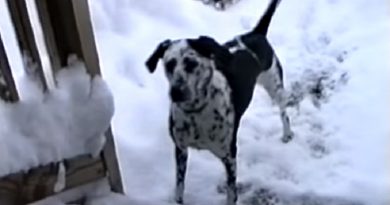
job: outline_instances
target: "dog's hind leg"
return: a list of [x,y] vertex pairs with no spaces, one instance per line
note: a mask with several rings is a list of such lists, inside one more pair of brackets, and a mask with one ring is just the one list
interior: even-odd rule
[[273,102],[277,104],[279,108],[280,112],[280,117],[282,122],[283,128],[283,132],[282,141],[285,143],[289,142],[293,137],[293,132],[291,131],[290,120],[287,114],[286,109],[287,100],[286,99],[286,94],[283,83],[282,69],[278,59],[274,55],[271,68],[264,72],[260,74],[257,79],[257,83],[263,85],[268,94]]
[[287,143],[292,140],[293,136],[294,135],[292,131],[291,132],[290,120],[286,112],[285,105],[279,105],[280,112],[280,116],[282,123],[283,127],[283,131],[282,142]]
[[292,140],[294,134],[293,133],[291,129],[290,120],[288,115],[286,111],[286,99],[285,101],[286,94],[283,85],[272,92],[266,88],[266,89],[268,93],[272,99],[278,106],[283,129],[283,131],[282,142],[287,143]]
[[237,199],[238,198],[237,194],[237,190],[236,181],[237,171],[236,158],[234,157],[229,156],[224,158],[223,157],[222,161],[225,167],[227,179],[227,203],[225,204],[230,205],[236,205]]
[[182,149],[176,146],[175,150],[176,168],[176,182],[175,199],[176,203],[181,204],[183,204],[183,199],[185,182],[185,178],[187,166],[188,152],[187,148]]
[[275,96],[271,96],[273,99],[277,104],[279,108],[280,114],[280,118],[282,122],[283,130],[282,142],[287,143],[292,140],[294,134],[293,133],[291,129],[290,120],[288,115],[286,111],[286,102],[287,104],[286,96],[286,92],[282,84],[281,86],[277,88],[276,92],[273,95]]

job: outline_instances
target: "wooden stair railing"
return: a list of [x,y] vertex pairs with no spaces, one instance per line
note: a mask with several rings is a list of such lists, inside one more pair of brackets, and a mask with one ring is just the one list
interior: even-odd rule
[[[0,205],[16,205],[30,203],[54,195],[54,189],[60,165],[66,166],[66,185],[63,191],[75,188],[100,179],[107,178],[110,184],[111,190],[118,193],[124,193],[114,138],[110,127],[105,133],[106,143],[100,156],[96,159],[87,154],[34,168],[26,172],[15,173],[0,178]],[[92,26],[88,4],[88,0],[35,0],[36,7],[41,24],[49,59],[54,81],[57,72],[67,65],[67,58],[74,53],[80,60],[84,61],[88,74],[92,77],[101,76],[100,67]],[[27,5],[25,0],[7,0],[9,9],[21,52],[26,57],[30,58],[37,66],[37,70],[33,71],[39,78],[44,92],[50,92],[50,87],[47,82],[48,80],[42,65],[42,57],[38,50],[38,47]],[[7,102],[17,102],[19,98],[5,49],[0,34],[0,97]],[[71,199],[75,202],[80,199]]]

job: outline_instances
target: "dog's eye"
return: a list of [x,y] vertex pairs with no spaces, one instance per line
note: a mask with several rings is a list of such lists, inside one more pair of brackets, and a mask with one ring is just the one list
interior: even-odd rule
[[175,67],[176,67],[177,61],[174,59],[172,59],[168,61],[165,65],[166,68],[168,73],[172,73]]
[[198,62],[193,60],[189,58],[185,58],[184,61],[184,68],[187,73],[192,73],[194,69],[194,68],[198,66]]

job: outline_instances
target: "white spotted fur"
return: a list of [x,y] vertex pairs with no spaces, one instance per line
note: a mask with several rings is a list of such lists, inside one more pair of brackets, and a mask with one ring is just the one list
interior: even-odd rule
[[[188,114],[183,111],[179,104],[173,103],[171,105],[171,114],[172,118],[175,122],[175,127],[173,130],[173,138],[177,146],[184,148],[190,147],[198,149],[205,149],[210,151],[219,158],[225,157],[228,153],[229,148],[233,135],[234,113],[233,105],[231,102],[231,90],[224,76],[214,68],[214,73],[209,90],[215,89],[223,91],[212,98],[210,97],[211,93],[208,93],[208,98],[204,99],[209,104],[199,113]],[[217,110],[219,113],[223,113],[224,123],[222,123],[222,129],[218,129],[212,132],[212,126],[216,123],[214,119],[214,110]],[[182,127],[184,123],[190,123],[190,135],[184,131],[179,131],[181,126]],[[225,115],[226,109],[230,109],[232,111],[227,115]],[[200,139],[195,139],[196,135],[197,131]],[[212,139],[211,135],[215,135],[215,139]],[[195,123],[190,122],[192,117]]]

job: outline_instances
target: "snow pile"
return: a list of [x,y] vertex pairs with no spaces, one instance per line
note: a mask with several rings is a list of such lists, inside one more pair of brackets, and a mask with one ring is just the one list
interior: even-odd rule
[[105,142],[104,133],[108,128],[114,112],[114,105],[112,96],[105,82],[99,77],[91,78],[86,72],[84,65],[80,62],[74,62],[57,73],[58,87],[47,93],[43,93],[35,80],[26,75],[16,79],[18,86],[21,91],[21,98],[20,102],[11,104],[0,101],[0,154],[1,158],[0,163],[0,176],[2,176],[41,165],[59,161],[65,158],[69,158],[84,154],[90,153],[96,155],[102,148]]
[[[348,1],[326,0],[291,0],[281,2],[272,22],[268,36],[278,55],[284,68],[286,86],[298,98],[289,112],[296,137],[290,144],[281,144],[280,139],[282,130],[278,112],[261,86],[256,89],[253,101],[242,121],[239,136],[238,177],[241,185],[240,204],[260,205],[262,200],[277,201],[281,204],[324,204],[328,205],[347,204],[390,205],[390,180],[388,159],[389,131],[389,90],[390,62],[386,56],[390,51],[390,12],[385,0],[360,0]],[[151,76],[143,64],[159,42],[166,39],[196,37],[200,35],[211,35],[221,43],[251,29],[258,20],[269,1],[242,0],[222,13],[197,1],[187,0],[167,0],[163,2],[158,0],[138,1],[119,0],[109,1],[100,0],[91,2],[94,23],[104,75],[113,91],[117,112],[114,116],[113,123],[127,193],[131,199],[142,200],[155,204],[173,203],[174,175],[175,170],[173,148],[168,132],[168,88],[161,67]],[[222,164],[211,153],[191,150],[186,183],[185,199],[188,204],[201,204],[220,205],[225,203],[223,191],[216,188],[226,179]]]

